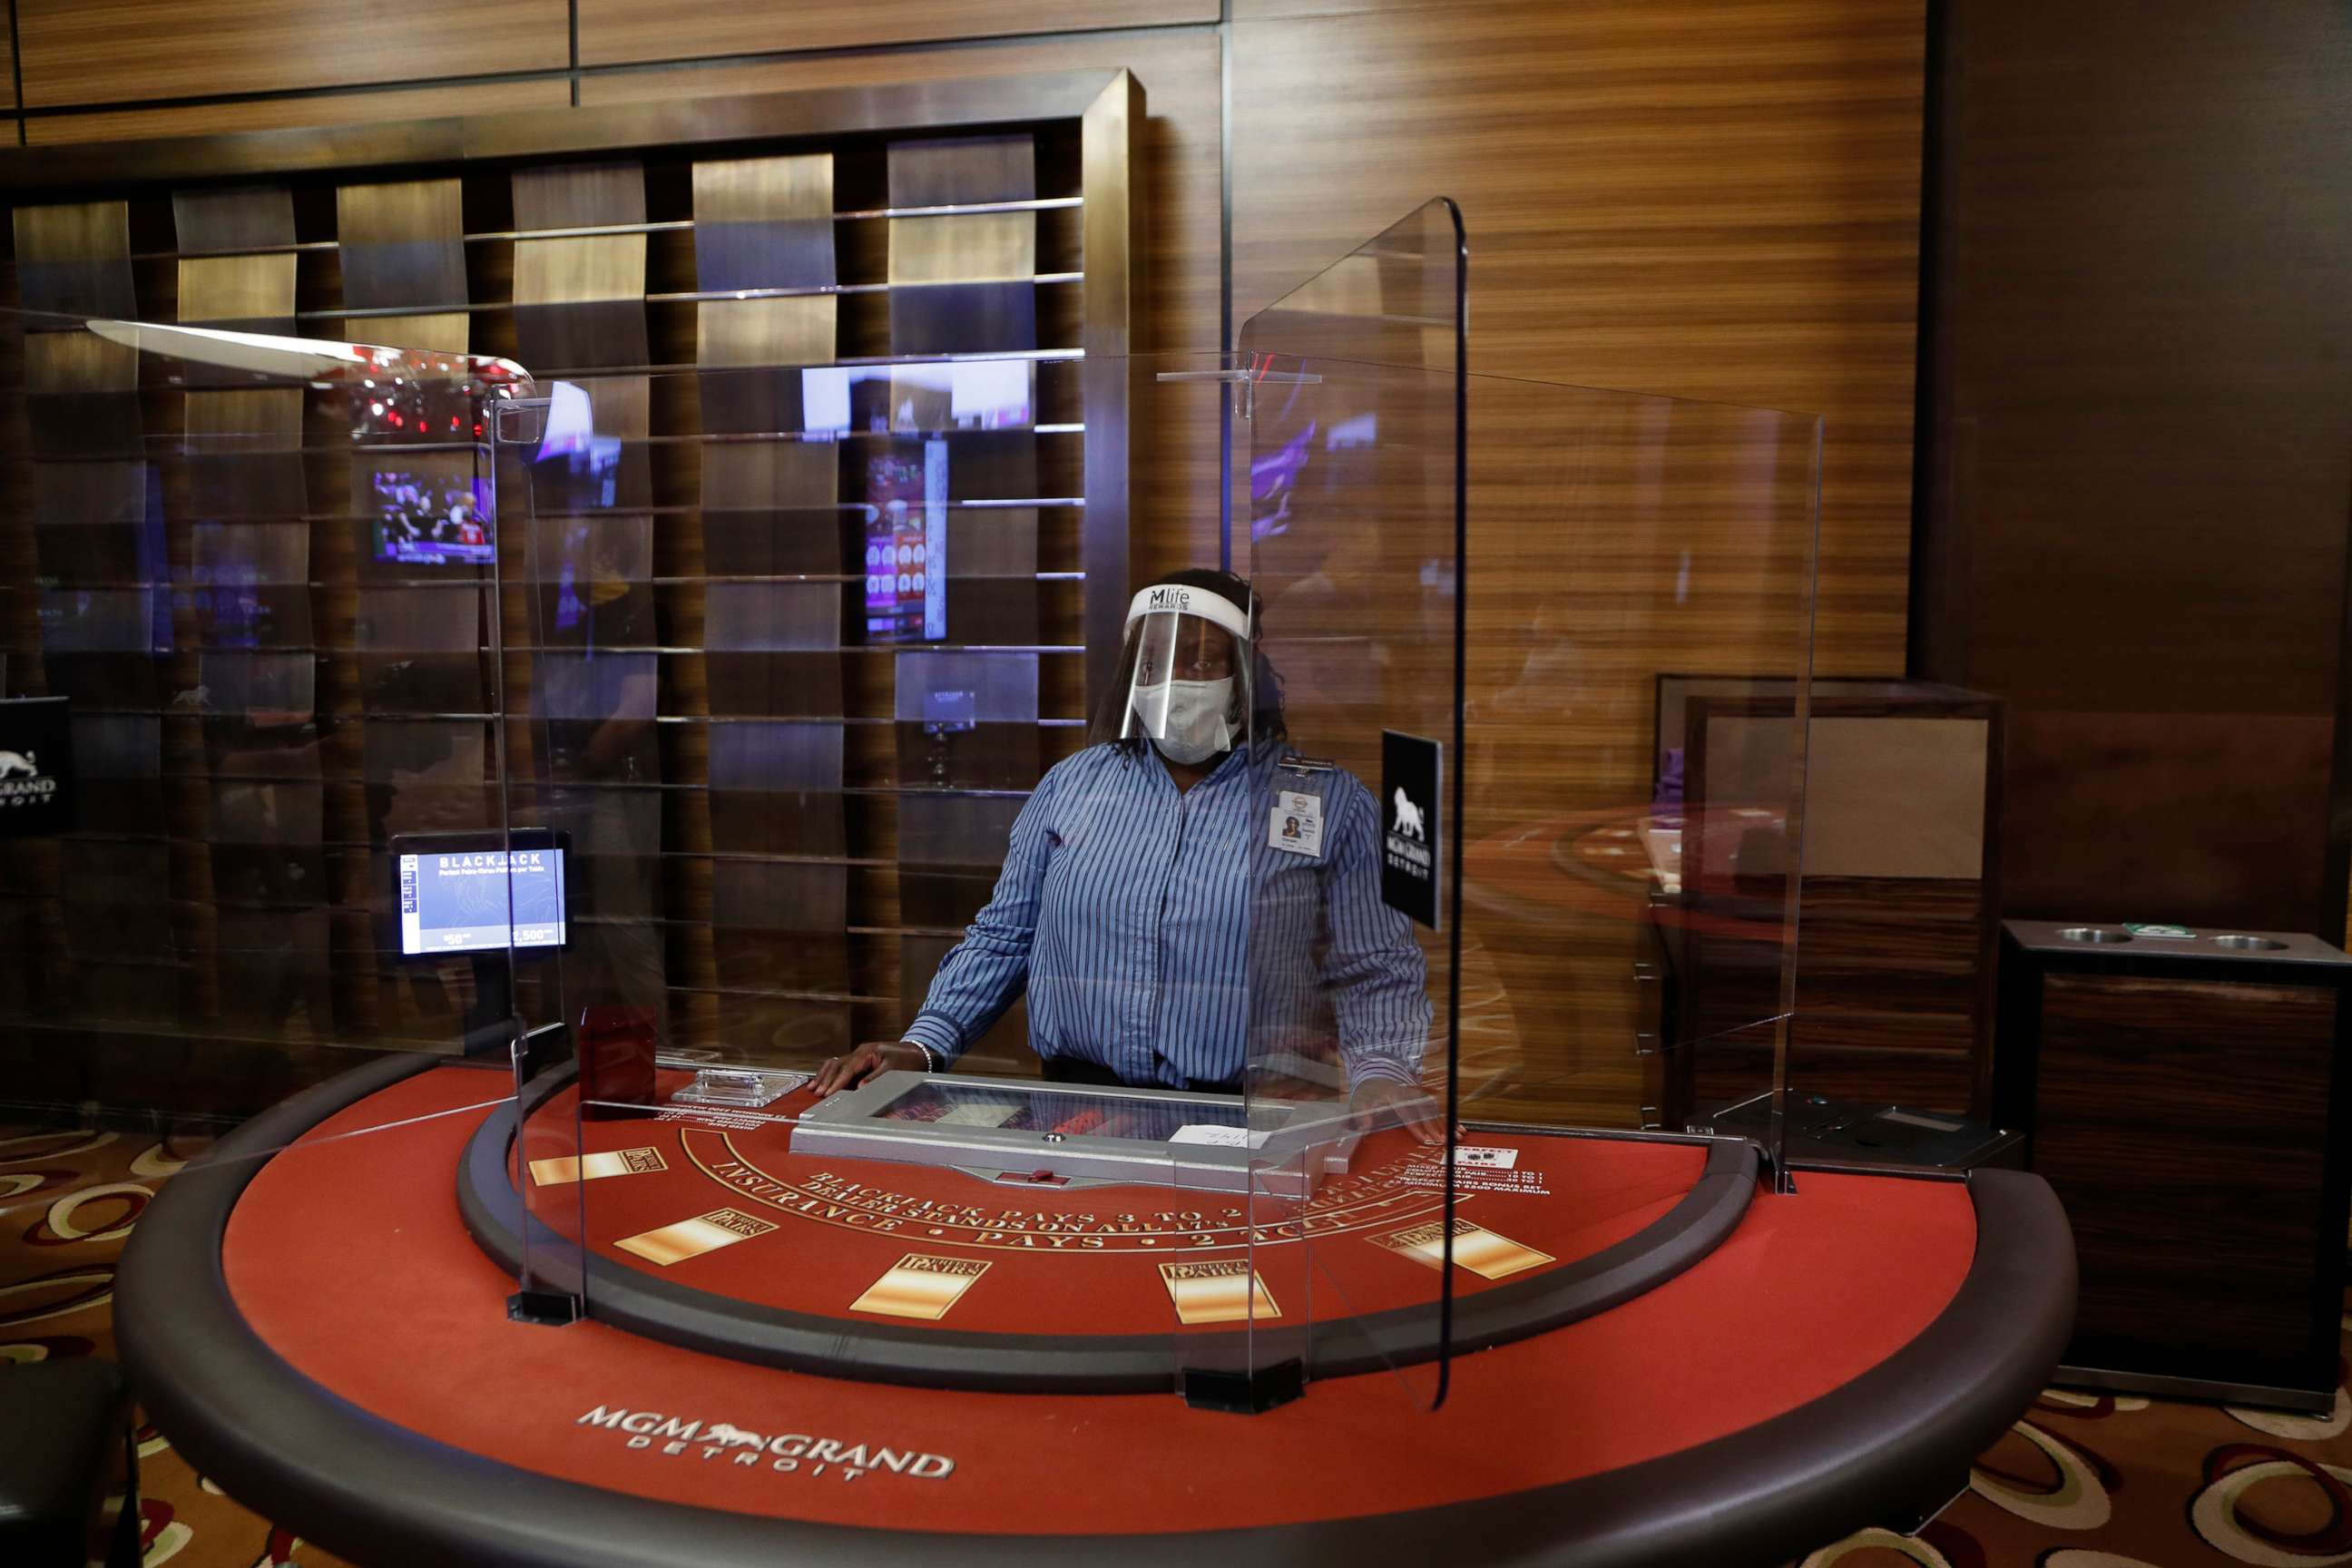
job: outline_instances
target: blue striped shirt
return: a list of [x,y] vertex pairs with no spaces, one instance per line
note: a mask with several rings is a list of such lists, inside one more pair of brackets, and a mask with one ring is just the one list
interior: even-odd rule
[[[1026,984],[1032,1043],[1042,1058],[1077,1058],[1107,1067],[1129,1083],[1234,1082],[1246,1064],[1287,1052],[1314,1059],[1334,1040],[1351,1082],[1370,1077],[1418,1083],[1431,1021],[1424,962],[1407,919],[1380,900],[1379,807],[1360,783],[1345,772],[1286,772],[1274,749],[1234,752],[1184,793],[1151,752],[1103,743],[1052,767],[1014,821],[1003,870],[991,900],[942,963],[906,1037],[952,1060],[993,1025]],[[1269,844],[1269,816],[1277,789],[1320,795],[1324,816],[1319,854],[1296,855]]]

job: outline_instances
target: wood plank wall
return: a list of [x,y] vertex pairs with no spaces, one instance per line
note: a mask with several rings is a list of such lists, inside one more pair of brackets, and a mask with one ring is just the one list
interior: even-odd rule
[[[904,0],[823,8],[773,0],[520,0],[490,10],[433,0],[387,12],[350,0],[14,1],[21,59],[0,64],[1,131],[33,145],[236,129],[290,128],[576,102],[583,108],[684,95],[1127,66],[1149,91],[1147,289],[1139,350],[1214,350],[1246,316],[1432,195],[1462,201],[1473,247],[1473,370],[1825,414],[1818,670],[1855,676],[1904,673],[1926,21],[1924,0]],[[1613,940],[1564,995],[1544,963],[1508,964],[1518,1031],[1531,1043],[1574,1013],[1580,1114],[1631,1121],[1639,1097],[1636,1058],[1592,1043],[1631,1033],[1632,1001]],[[1214,509],[1153,495],[1139,482],[1132,568],[1139,574],[1217,559]],[[1564,745],[1547,718],[1496,700],[1472,742],[1499,759],[1538,762]],[[1561,569],[1507,527],[1527,514],[1506,507],[1473,541],[1473,574]],[[1646,756],[1650,737],[1627,733],[1622,750]]]
[[1471,245],[1473,371],[1819,414],[1826,418],[1817,667],[1822,675],[1901,674],[1907,570],[1925,27],[1922,0],[1579,0],[1574,5],[1496,0],[1234,0],[1234,310],[1243,317],[1430,194],[1461,202]]
[[14,1],[22,62],[0,58],[0,107],[28,106],[17,131],[31,143],[488,111],[577,100],[584,105],[674,94],[1126,64],[1145,81],[1152,109],[1155,201],[1168,216],[1158,347],[1213,346],[1223,62],[1232,62],[1235,314],[1278,294],[1428,194],[1453,194],[1465,205],[1480,279],[1477,370],[1816,411],[1828,416],[1823,671],[1892,674],[1901,667],[1925,17],[1922,0],[1230,0],[1230,43],[1220,38],[1220,0],[900,0],[844,7],[697,0],[652,8],[616,0],[520,0],[490,9],[438,0],[387,9],[350,0]]
[[2352,33],[2342,6],[2315,0],[2068,4],[1989,0],[1945,8],[1934,257],[1914,672],[2006,697],[2011,719],[2003,849],[2005,914],[2042,918],[2158,921],[2308,931],[2339,941],[2346,927],[2347,742],[2339,723],[2352,469],[2352,203],[2341,153],[2352,136]]
[[[1533,5],[1507,0],[1235,0],[1234,11],[1234,286],[1239,320],[1430,193],[1459,200],[1470,245],[1470,367],[1482,375],[1528,377],[1824,414],[1816,670],[1839,675],[1901,672],[1908,550],[1925,16],[1917,0],[1731,0],[1698,8],[1639,0]],[[1542,894],[1516,886],[1522,856],[1544,860],[1568,825],[1637,811],[1649,798],[1654,678],[1663,671],[1792,674],[1796,603],[1761,590],[1777,574],[1793,584],[1778,503],[1727,456],[1738,445],[1782,475],[1807,466],[1810,429],[1491,381],[1472,391],[1470,648],[1465,996],[1501,991],[1519,1058],[1484,1083],[1506,1115],[1632,1121],[1641,1101],[1639,918],[1590,911],[1541,864]],[[1694,615],[1675,575],[1694,570],[1693,591],[1717,595],[1708,616]],[[1641,503],[1661,479],[1675,504],[1662,516]]]
[[[1128,65],[1150,94],[1150,348],[1218,347],[1222,327],[1222,122],[1231,63],[1233,314],[1236,321],[1432,194],[1463,202],[1476,258],[1473,369],[1825,415],[1819,670],[1841,675],[1903,672],[1925,19],[1922,0],[900,0],[844,7],[695,0],[650,9],[618,0],[522,0],[492,8],[432,0],[388,10],[352,0],[13,1],[20,59],[0,60],[1,125],[31,144],[390,119],[803,86]],[[1202,558],[1214,539],[1139,540],[1138,569]]]

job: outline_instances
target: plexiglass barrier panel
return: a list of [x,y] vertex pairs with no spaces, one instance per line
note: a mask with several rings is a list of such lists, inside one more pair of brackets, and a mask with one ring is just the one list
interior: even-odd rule
[[[1176,687],[1241,680],[1147,595],[1215,586],[1198,572],[1137,584],[1117,648],[1035,644],[1038,699],[992,683],[993,646],[886,644],[895,690],[864,711],[893,727],[887,748],[845,714],[845,796],[893,802],[897,865],[969,867],[969,887],[936,882],[940,927],[917,927],[901,874],[898,930],[863,931],[855,865],[841,913],[828,889],[740,902],[846,934],[854,978],[866,976],[871,935],[928,942],[926,973],[866,992],[772,998],[843,1008],[854,1033],[789,1054],[725,1030],[752,999],[723,978],[708,1005],[720,1030],[684,1045],[676,983],[650,1104],[589,1135],[605,1175],[584,1184],[590,1233],[610,1265],[807,1307],[855,1329],[895,1316],[873,1303],[953,1291],[924,1322],[972,1326],[1003,1310],[1053,1314],[1149,1256],[1171,1344],[1164,1364],[1259,1391],[1282,1370],[1377,1373],[1422,1403],[1437,1398],[1449,1284],[1462,1304],[1568,1271],[1660,1195],[1645,1187],[1591,1229],[1553,1223],[1546,1202],[1579,1178],[1555,1131],[1637,1124],[1646,1052],[1706,1065],[1734,1109],[1770,1091],[1791,953],[1786,868],[1770,851],[1801,826],[1793,729],[1770,756],[1752,731],[1714,754],[1767,758],[1705,777],[1698,795],[1738,826],[1726,846],[1703,823],[1687,877],[1670,857],[1633,908],[1696,885],[1696,912],[1748,963],[1699,1029],[1667,1027],[1658,1047],[1621,1035],[1601,1060],[1538,1033],[1546,990],[1516,963],[1554,941],[1616,954],[1623,970],[1573,969],[1578,1002],[1636,1016],[1642,917],[1544,901],[1518,932],[1475,903],[1370,964],[1328,935],[1344,885],[1301,894],[1310,941],[1287,945],[1262,883],[1301,859],[1278,796],[1318,793],[1245,778],[1223,806],[1217,771],[1251,752],[1180,731],[1236,711],[1186,712]],[[1538,631],[1462,669],[1468,691],[1517,689],[1467,710],[1465,748],[1454,749],[1452,618],[1469,576],[1448,542],[1452,463],[1443,429],[1457,389],[1444,370],[1245,357],[1127,366],[1138,424],[1179,430],[1219,399],[1246,396],[1244,446],[1296,466],[1284,516],[1252,546],[1262,605],[1248,684],[1284,696],[1296,782],[1328,790],[1345,771],[1388,837],[1412,838],[1393,805],[1388,735],[1441,741],[1437,771],[1517,837],[1568,789],[1675,816],[1658,749],[1658,678],[1699,661],[1753,670],[1802,668],[1811,565],[1812,421],[1529,384],[1468,384],[1469,399],[1547,468],[1496,505],[1550,497],[1542,556],[1522,567]],[[1099,1074],[1160,1096],[1232,1094],[1234,1068],[1215,1052],[1239,1030],[1242,1124],[1203,1112],[1159,1138],[1158,1174],[1129,1159],[1103,1176],[1073,1163],[1104,1126],[1086,1107],[1035,1108],[1002,1096],[906,1107],[885,1146],[841,1142],[835,1104],[759,1069],[825,1071],[851,1037],[919,1041],[971,1080]],[[964,726],[1032,716],[1041,755],[1033,779],[985,770],[960,787]],[[1494,835],[1433,783],[1420,832],[1475,873]],[[1593,724],[1582,773],[1557,748],[1520,773],[1483,755],[1527,758],[1521,721],[1557,731],[1561,705],[1583,701]],[[1348,1031],[1340,994],[1366,975],[1406,1004],[1411,1027]],[[871,1279],[753,1266],[804,1225],[826,1226],[824,1256]],[[1251,515],[1252,475],[1223,493],[1213,458],[1184,504]],[[1559,685],[1570,640],[1623,663],[1581,689]],[[1083,651],[1116,679],[1086,689],[1047,679],[1055,660]],[[740,974],[828,962],[815,942],[780,944]],[[1444,1115],[1443,1062],[1457,1040],[1474,1098]],[[685,708],[665,675],[659,731],[723,730]],[[706,1064],[717,1088],[745,1095],[730,1111],[679,1102]],[[1238,1148],[1245,1178],[1234,1186],[1190,1152]],[[716,778],[674,788],[674,810],[717,809]],[[1339,521],[1361,562],[1315,546],[1324,520]],[[656,658],[689,672],[695,641],[666,632]],[[1582,871],[1548,858],[1528,904]],[[1326,812],[1299,808],[1299,838],[1338,840]],[[697,1174],[658,1205],[656,1160]],[[1426,1144],[1468,1117],[1455,1162]],[[819,854],[785,854],[794,877],[824,871]],[[1357,443],[1370,412],[1398,444]],[[1384,621],[1367,578],[1405,607]],[[1395,1084],[1412,1093],[1360,1098],[1367,1079]],[[1307,425],[1346,432],[1330,444],[1297,438]],[[874,1065],[919,1073],[906,1049]]]
[[[978,1335],[1016,1369],[1044,1334],[1071,1341],[1121,1387],[1221,1370],[1260,1396],[1284,1375],[1376,1374],[1422,1405],[1440,1397],[1449,1310],[1578,1260],[1580,1234],[1536,1213],[1573,1177],[1549,1132],[1665,1121],[1725,1128],[1771,1088],[1789,988],[1803,729],[1790,703],[1742,684],[1806,673],[1816,426],[1805,418],[1459,375],[1458,332],[1411,268],[1459,265],[1441,208],[1284,304],[1235,355],[1089,363],[1019,356],[668,374],[593,365],[494,397],[471,362],[389,399],[315,358],[278,373],[181,361],[45,319],[25,341],[8,465],[22,563],[4,670],[11,698],[64,696],[79,817],[10,846],[1,912],[26,956],[2,985],[29,1099],[215,1128],[366,1059],[409,1053],[437,1069],[331,1122],[329,1136],[504,1108],[481,1157],[526,1288],[595,1311],[601,1275],[815,1317],[846,1358],[927,1333]],[[907,1106],[878,1145],[806,1077],[862,1058],[882,1078],[944,1067],[981,1099]],[[1116,416],[1132,440],[1132,511],[1115,552],[1097,534],[1087,446]],[[1073,1096],[1150,1096],[1184,1120],[1148,1127]],[[1226,598],[1206,617],[1132,599],[1168,586]],[[1213,570],[1223,526],[1257,599]],[[1349,318],[1397,361],[1345,357]],[[1147,1373],[1103,1354],[1118,1337],[1148,1341]],[[1126,572],[1125,531],[1154,541],[1154,570]],[[183,406],[268,391],[288,408]]]
[[[1136,731],[1138,651],[1086,636],[1086,534],[1070,462],[1079,382],[1069,366],[1022,364],[1016,380],[958,360],[970,395],[884,401],[862,382],[833,398],[838,367],[808,367],[796,399],[772,402],[774,429],[731,431],[723,445],[804,454],[732,468],[790,479],[790,494],[735,489],[730,506],[768,519],[779,552],[719,571],[710,557],[708,441],[645,440],[648,506],[651,580],[634,577],[635,549],[597,559],[593,528],[568,554],[541,485],[531,525],[547,549],[509,593],[509,686],[528,715],[509,751],[512,823],[562,835],[573,860],[570,931],[524,1021],[570,1035],[581,1110],[579,1163],[530,1177],[550,1232],[577,1205],[592,1314],[603,1291],[695,1291],[722,1317],[794,1313],[821,1323],[846,1366],[938,1340],[975,1340],[989,1377],[1036,1380],[1037,1345],[1051,1339],[1104,1387],[1179,1386],[1186,1368],[1237,1373],[1305,1360],[1322,1315],[1352,1310],[1313,1277],[1312,1212],[1360,1107],[1324,1080],[1338,1057],[1289,1029],[1296,1121],[1280,1141],[1252,1142],[1252,920],[1265,861],[1270,780],[1236,708],[1209,757]],[[1214,565],[1222,485],[1219,416],[1233,358],[1097,361],[1125,385],[1129,420],[1166,438],[1145,493],[1150,526],[1200,542],[1199,566]],[[958,637],[960,596],[1005,579],[990,560],[966,582],[956,529],[934,535],[893,508],[1036,533],[1035,623],[1001,643]],[[1399,1156],[1397,1181],[1331,1187],[1356,1228],[1396,1232],[1442,1213],[1442,1164]],[[1017,384],[1046,458],[1031,492],[1008,491],[993,455],[963,466],[960,437],[1006,416],[996,387]],[[635,794],[657,799],[658,903],[636,879],[596,879],[588,844],[642,847],[598,817]],[[828,593],[839,613],[828,648],[785,638],[803,611],[730,618],[713,591],[769,584]],[[919,499],[868,492],[871,453],[909,438],[947,447]],[[1398,1353],[1351,1336],[1357,1370],[1434,1362],[1434,1327]],[[1426,977],[1414,975],[1399,1062],[1427,1054]],[[718,691],[721,632],[729,658],[799,661]],[[1406,1316],[1436,1298],[1441,1274],[1407,1257]],[[622,617],[645,590],[655,619],[600,632],[595,605]],[[697,389],[652,376],[650,407],[675,407]],[[1203,1307],[1202,1290],[1233,1277],[1256,1285]],[[613,434],[625,466],[638,437]],[[561,660],[560,706],[545,672]]]
[[[1997,1123],[1985,1043],[1992,1027],[1985,985],[1998,835],[1991,811],[2000,758],[1999,698],[1923,682],[1816,678],[1809,692],[1808,773],[1813,804],[1804,852],[1805,960],[1790,1039],[1785,1147],[1792,1163],[1960,1169],[2012,1159],[2019,1133]],[[1779,727],[1795,696],[1790,680],[1693,688],[1707,729],[1733,733],[1763,721],[1768,734]]]
[[1707,1131],[1775,1146],[1770,1116],[1794,986],[1806,732],[1802,691],[1810,671],[1819,437],[1815,417],[1473,375],[1470,381],[1472,556],[1481,590],[1470,599],[1464,940],[1463,1114],[1475,1123]]
[[[0,746],[6,751],[3,919],[16,938],[1,995],[10,1121],[155,1131],[183,1152],[310,1087],[362,1067],[382,1088],[436,1060],[484,1066],[457,1100],[479,1111],[509,1095],[507,936],[495,919],[457,946],[423,944],[402,908],[401,835],[464,827],[484,852],[501,845],[489,725],[504,697],[484,630],[496,603],[498,518],[484,411],[530,390],[521,368],[503,360],[293,338],[284,310],[200,267],[181,281],[178,325],[129,321],[130,261],[81,258],[72,237],[20,214],[18,280],[29,310],[0,318],[5,367],[5,546],[12,553]],[[417,1113],[397,1090],[345,1108],[316,1137],[373,1132]],[[180,213],[186,244],[200,244],[219,215],[200,201]],[[256,1156],[271,1147],[265,1126],[245,1141]]]
[[[782,1314],[835,1326],[844,1368],[1001,1315],[1044,1287],[1013,1261],[1036,1249],[1076,1250],[1085,1228],[1062,1187],[1101,1188],[1109,1178],[1049,1169],[1088,1153],[1152,1197],[1090,1200],[1086,1212],[1158,1213],[1165,1163],[1107,1146],[1120,1121],[1069,1095],[1030,1102],[1043,1053],[1069,1037],[1115,1044],[1094,943],[1032,938],[1056,824],[1099,810],[1089,781],[1042,782],[1087,748],[1085,418],[1076,357],[899,355],[874,364],[795,364],[765,346],[756,364],[677,374],[589,366],[557,384],[549,410],[572,409],[577,430],[515,455],[533,510],[509,608],[512,817],[560,837],[569,857],[571,926],[528,1022],[563,1036],[570,1082],[548,1106],[576,1115],[577,1163],[523,1173],[539,1228],[581,1237],[589,1309],[642,1289],[696,1293],[722,1320]],[[921,1095],[898,1092],[929,1065],[954,1070]],[[1170,1377],[1155,1336],[1149,1376]]]
[[[1252,1194],[1263,1263],[1290,1263],[1292,1292],[1320,1299],[1309,1329],[1259,1336],[1267,1351],[1297,1352],[1310,1373],[1345,1364],[1387,1364],[1420,1405],[1444,1400],[1453,1286],[1452,1142],[1457,963],[1463,674],[1458,630],[1465,570],[1463,499],[1464,246],[1457,213],[1438,201],[1412,215],[1252,319],[1240,335],[1248,458],[1247,569],[1258,605],[1246,671],[1254,763],[1263,775],[1250,829],[1248,1095],[1268,1178]],[[1326,1180],[1344,1193],[1356,1182],[1408,1194],[1382,1226],[1359,1234],[1346,1205],[1318,1196]]]

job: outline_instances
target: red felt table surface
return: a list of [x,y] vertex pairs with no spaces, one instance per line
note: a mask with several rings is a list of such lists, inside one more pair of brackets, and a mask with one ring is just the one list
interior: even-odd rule
[[[989,1180],[951,1167],[793,1153],[791,1119],[813,1103],[803,1090],[774,1104],[757,1126],[727,1130],[685,1121],[632,1118],[575,1124],[562,1103],[523,1142],[531,1157],[569,1147],[574,1130],[591,1152],[631,1151],[646,1169],[572,1185],[531,1184],[534,1208],[576,1204],[587,1235],[608,1260],[688,1287],[802,1313],[901,1321],[853,1306],[887,1271],[912,1254],[986,1265],[949,1310],[945,1325],[968,1332],[1130,1336],[1180,1329],[1158,1264],[1250,1258],[1283,1322],[1435,1308],[1441,1281],[1435,1268],[1379,1242],[1443,1217],[1442,1153],[1395,1130],[1365,1138],[1345,1176],[1329,1179],[1308,1203],[1154,1184],[1054,1187]],[[1463,1170],[1456,1216],[1527,1249],[1495,1279],[1457,1268],[1459,1296],[1524,1281],[1619,1243],[1666,1215],[1700,1178],[1706,1151],[1689,1143],[1476,1135],[1466,1142],[1509,1152],[1511,1168]],[[741,1241],[673,1261],[653,1262],[620,1244],[721,1208],[774,1226]]]
[[[1172,1395],[1072,1396],[947,1392],[823,1378],[730,1363],[587,1323],[555,1330],[509,1322],[503,1304],[513,1284],[470,1240],[457,1212],[455,1167],[481,1120],[484,1074],[440,1068],[401,1082],[343,1111],[260,1168],[234,1211],[224,1242],[224,1270],[236,1305],[259,1336],[306,1377],[370,1413],[430,1438],[529,1470],[636,1495],[735,1511],[881,1528],[1001,1533],[1161,1532],[1377,1514],[1514,1492],[1607,1471],[1711,1440],[1814,1400],[1884,1360],[1925,1329],[1958,1291],[1975,1251],[1974,1207],[1961,1184],[1812,1173],[1795,1199],[1759,1194],[1734,1235],[1699,1264],[1630,1303],[1541,1336],[1456,1360],[1444,1409],[1423,1412],[1433,1369],[1318,1381],[1303,1400],[1251,1419],[1187,1409]],[[690,1442],[676,1447],[582,1420],[601,1409],[806,1439],[792,1462]],[[858,1472],[807,1457],[817,1443],[830,1455],[936,1455],[940,1463]]]

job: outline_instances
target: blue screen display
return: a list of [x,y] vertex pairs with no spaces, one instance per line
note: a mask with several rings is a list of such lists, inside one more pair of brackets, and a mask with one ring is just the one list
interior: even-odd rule
[[398,864],[402,952],[411,956],[501,950],[509,946],[509,886],[511,889],[512,947],[560,947],[565,940],[563,852],[555,848],[511,849],[400,855]]

